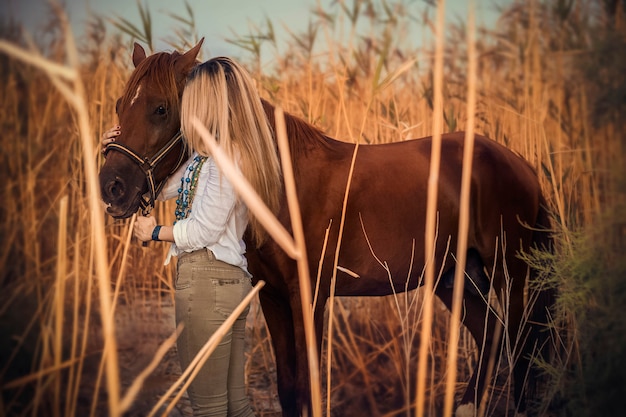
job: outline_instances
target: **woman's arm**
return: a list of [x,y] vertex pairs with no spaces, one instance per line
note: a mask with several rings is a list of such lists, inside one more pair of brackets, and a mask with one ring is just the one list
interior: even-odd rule
[[[226,177],[221,175],[213,160],[209,159],[204,165],[199,179],[197,191],[192,204],[192,216],[178,221],[175,226],[161,226],[156,237],[162,241],[175,242],[179,249],[189,251],[201,249],[217,242],[226,229],[228,220],[237,202],[236,192]],[[155,218],[150,216],[138,216],[135,223],[134,234],[140,241],[150,241],[157,225]]]
[[174,242],[173,230],[173,226],[160,226],[159,230],[155,234],[155,228],[158,226],[155,218],[151,216],[138,216],[135,222],[133,232],[135,237],[139,240],[144,242],[154,240],[152,235],[156,234],[157,240],[162,241]]

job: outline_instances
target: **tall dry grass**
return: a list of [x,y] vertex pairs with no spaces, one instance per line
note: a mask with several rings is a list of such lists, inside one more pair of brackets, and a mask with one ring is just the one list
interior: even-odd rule
[[[434,9],[401,1],[381,3],[357,0],[338,3],[326,10],[316,5],[307,29],[291,28],[289,46],[278,45],[271,20],[230,42],[243,47],[241,60],[249,64],[264,96],[287,111],[299,115],[339,139],[366,144],[399,141],[434,133],[433,108],[443,119],[443,131],[463,129],[474,114],[476,130],[520,153],[536,167],[554,217],[557,255],[533,261],[556,266],[554,280],[562,290],[555,343],[564,347],[556,365],[546,366],[557,382],[545,394],[544,415],[583,415],[593,391],[563,370],[566,366],[582,375],[598,376],[587,362],[591,343],[580,332],[593,328],[585,314],[610,324],[613,310],[598,311],[593,299],[605,300],[605,293],[620,294],[619,266],[603,270],[604,263],[594,264],[594,271],[608,271],[611,286],[589,286],[597,276],[571,261],[583,258],[584,248],[608,244],[593,261],[618,262],[623,245],[623,219],[615,214],[624,202],[622,158],[624,154],[623,97],[610,93],[623,90],[623,83],[624,9],[602,9],[593,2],[515,2],[503,11],[497,27],[477,31],[476,110],[467,106],[468,52],[464,25],[448,25],[441,70],[436,70],[434,42],[418,45],[408,33],[416,27],[431,39],[435,36]],[[172,332],[172,268],[160,267],[166,248],[155,244],[143,249],[130,240],[130,222],[113,221],[101,212],[105,236],[98,239],[88,165],[100,162],[96,138],[115,121],[114,105],[131,68],[125,35],[106,33],[101,20],[95,19],[79,49],[83,59],[69,68],[86,88],[82,93],[71,80],[65,90],[49,77],[51,71],[63,78],[61,67],[45,70],[5,49],[7,44],[31,49],[30,40],[7,21],[0,26],[3,48],[0,54],[3,194],[1,214],[0,333],[0,415],[75,416],[118,414],[128,390]],[[423,337],[423,291],[375,299],[335,299],[328,320],[332,331],[331,366],[321,368],[325,407],[331,415],[414,415],[418,370],[418,350]],[[458,350],[455,391],[458,396],[476,364],[477,354],[469,335],[461,329],[458,345],[449,346],[449,326],[459,326],[437,301],[428,345],[424,415],[441,415],[445,393],[445,366],[450,348]],[[277,415],[273,356],[262,316],[257,305],[250,315],[250,345],[247,375],[257,415]],[[172,349],[146,379],[126,415],[145,415],[181,374]],[[512,352],[503,352],[484,415],[502,415],[513,406],[509,365]],[[50,62],[65,65],[72,59],[61,17],[52,17],[44,44],[38,45]],[[191,24],[177,32],[179,45],[196,36],[193,10],[188,10]],[[166,222],[172,220],[172,206],[161,203],[153,214]],[[80,105],[68,98],[69,89],[85,101]],[[142,39],[153,39],[146,23]],[[117,359],[110,355],[111,343],[116,344]],[[605,304],[617,309],[618,303],[610,298]],[[109,319],[115,337],[105,331]],[[321,363],[330,356],[325,344]],[[190,413],[183,400],[179,413]],[[434,84],[435,75],[443,78],[442,86]],[[107,259],[104,272],[97,258]],[[607,339],[613,333],[596,333]]]

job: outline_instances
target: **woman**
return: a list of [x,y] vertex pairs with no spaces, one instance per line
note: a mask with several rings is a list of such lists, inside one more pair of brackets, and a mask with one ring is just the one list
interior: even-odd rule
[[[243,234],[248,226],[255,242],[260,245],[266,236],[259,222],[249,215],[245,204],[239,199],[227,178],[222,176],[202,139],[192,126],[192,118],[200,119],[269,207],[276,211],[279,203],[280,185],[280,168],[271,131],[258,94],[250,77],[240,65],[228,58],[219,57],[198,65],[188,77],[181,104],[181,130],[193,153],[188,163],[169,179],[160,196],[161,200],[176,197],[176,220],[173,225],[158,225],[154,217],[137,217],[133,234],[141,241],[155,240],[172,242],[166,265],[172,256],[178,256],[175,303],[177,324],[183,322],[185,326],[177,344],[181,367],[186,368],[199,350],[251,289],[250,276],[247,270]],[[190,386],[188,392],[196,416],[253,416],[245,391],[244,376],[244,332],[247,313],[246,308]],[[103,146],[113,140],[119,133],[119,126],[104,134]]]

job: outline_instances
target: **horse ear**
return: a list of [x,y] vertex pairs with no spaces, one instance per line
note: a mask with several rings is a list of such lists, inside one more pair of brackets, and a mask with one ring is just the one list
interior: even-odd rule
[[135,67],[137,67],[141,61],[142,62],[146,57],[146,55],[145,51],[142,46],[135,42],[132,56],[132,60]]
[[175,67],[178,73],[182,73],[187,74],[188,71],[195,65],[197,56],[198,56],[202,45],[205,38],[201,38],[198,44],[178,58],[175,63]]

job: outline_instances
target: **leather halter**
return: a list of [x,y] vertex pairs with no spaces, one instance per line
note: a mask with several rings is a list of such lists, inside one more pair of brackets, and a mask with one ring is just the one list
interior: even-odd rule
[[[177,171],[185,159],[186,151],[186,145],[183,139],[182,132],[178,131],[155,155],[150,158],[141,156],[125,145],[114,142],[109,143],[105,148],[105,155],[112,150],[117,151],[126,156],[140,168],[145,175],[148,185],[148,198],[141,196],[140,203],[143,215],[148,215],[154,206],[156,198],[164,185],[167,177]],[[157,165],[179,142],[182,142],[183,148],[173,169],[164,180],[156,184],[154,178],[153,172]]]

